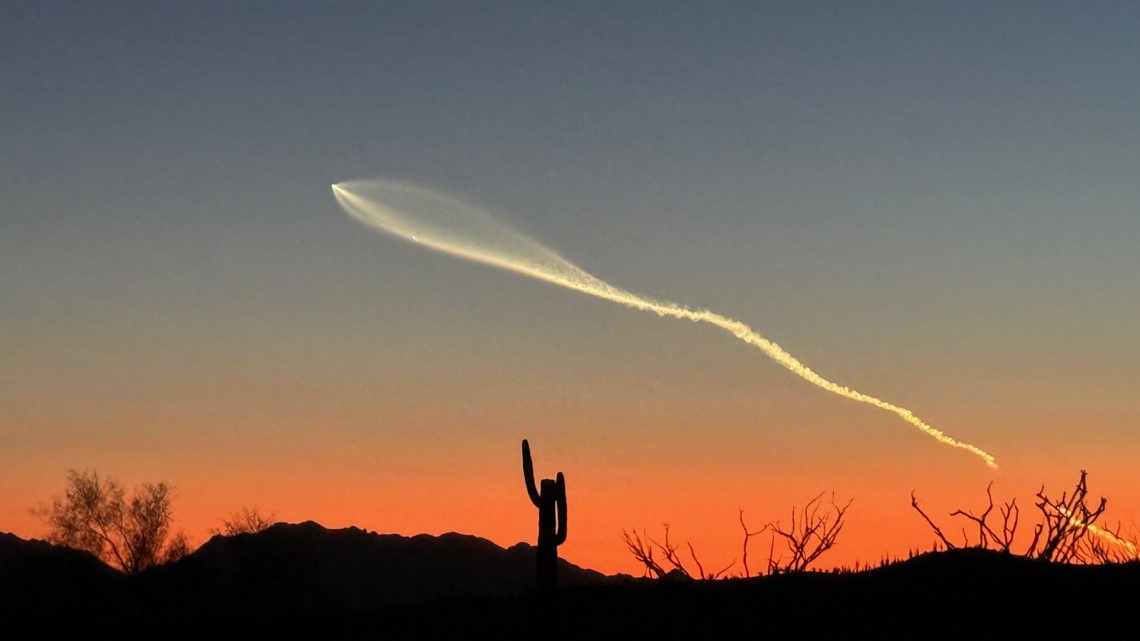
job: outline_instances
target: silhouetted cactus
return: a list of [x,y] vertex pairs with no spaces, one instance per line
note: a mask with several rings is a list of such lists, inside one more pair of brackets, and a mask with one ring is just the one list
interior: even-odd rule
[[555,480],[543,479],[539,487],[536,487],[532,460],[528,442],[524,439],[522,443],[523,466],[524,478],[531,501],[539,510],[539,532],[537,550],[537,585],[540,592],[551,592],[557,587],[557,547],[565,542],[567,534],[566,528],[567,510],[565,483],[563,475],[560,471]]

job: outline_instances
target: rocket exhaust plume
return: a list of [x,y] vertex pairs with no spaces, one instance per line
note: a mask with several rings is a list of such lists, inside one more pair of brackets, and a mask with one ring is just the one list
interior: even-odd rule
[[1067,517],[1073,526],[1082,528],[1112,544],[1122,548],[1133,558],[1139,558],[1138,553],[1140,550],[1134,542],[1121,538],[1114,533],[1108,530],[1090,523],[1086,523],[1075,515],[1072,511],[1062,507],[1055,507],[1061,515]]
[[666,316],[714,325],[763,352],[771,359],[810,383],[835,394],[891,412],[941,443],[966,450],[983,459],[990,468],[997,469],[994,457],[976,446],[956,440],[918,418],[909,410],[828,380],[818,374],[780,347],[743,323],[703,309],[693,309],[670,302],[650,299],[614,286],[586,272],[548,248],[504,224],[488,212],[446,195],[406,183],[381,180],[359,180],[333,184],[332,191],[339,204],[348,214],[369,227],[441,252],[526,275],[635,309]]

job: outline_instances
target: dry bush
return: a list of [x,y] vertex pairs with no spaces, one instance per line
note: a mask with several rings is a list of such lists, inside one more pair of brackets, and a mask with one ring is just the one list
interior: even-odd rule
[[786,528],[779,521],[770,523],[767,527],[784,542],[790,555],[787,559],[769,558],[769,573],[803,572],[824,553],[833,547],[845,523],[845,515],[852,502],[851,500],[841,506],[836,503],[834,495],[825,504],[822,500],[825,493],[820,493],[808,502],[798,515],[795,507],[792,508],[790,523]]
[[[750,530],[745,521],[743,509],[739,511],[738,518],[743,532],[742,553],[743,578],[753,576],[749,561],[750,539],[766,532],[771,532],[767,569],[768,574],[806,571],[822,555],[834,546],[845,524],[846,511],[853,501],[840,505],[835,501],[834,492],[829,500],[824,500],[825,493],[820,492],[800,510],[793,506],[789,525],[785,526],[779,521],[770,522],[758,530]],[[659,542],[642,533],[623,531],[623,539],[631,554],[645,569],[645,575],[658,578],[725,579],[728,572],[736,563],[735,559],[719,571],[706,572],[691,544],[686,543],[689,558],[696,567],[694,574],[681,559],[680,546],[669,540],[669,525],[664,525],[664,542]],[[776,554],[776,540],[782,541],[787,550],[787,556]]]
[[1081,556],[1090,563],[1103,564],[1132,562],[1140,560],[1140,546],[1136,543],[1140,540],[1135,525],[1126,533],[1119,522],[1115,528],[1102,528],[1095,526],[1089,528],[1096,535],[1086,537],[1082,543]]
[[1035,527],[1034,536],[1027,555],[1038,559],[1065,563],[1078,562],[1087,562],[1082,553],[1085,548],[1082,544],[1085,538],[1094,529],[1096,520],[1103,513],[1107,502],[1105,498],[1101,498],[1096,508],[1090,508],[1085,501],[1087,495],[1086,472],[1082,470],[1076,487],[1071,496],[1064,492],[1060,499],[1055,501],[1044,494],[1044,487],[1037,493],[1038,501],[1037,506],[1042,514],[1042,522]]
[[[1035,525],[1031,541],[1025,549],[1024,556],[1048,562],[1069,563],[1107,563],[1137,560],[1136,535],[1122,535],[1119,524],[1113,531],[1095,525],[1107,506],[1107,500],[1102,496],[1093,508],[1088,502],[1086,471],[1082,470],[1078,481],[1072,493],[1063,493],[1059,499],[1053,499],[1046,494],[1043,486],[1037,494],[1036,506],[1041,515],[1041,521]],[[979,515],[959,509],[949,515],[966,518],[976,526],[977,533],[973,543],[966,529],[962,530],[963,544],[955,545],[920,507],[912,491],[912,506],[930,526],[945,548],[976,547],[1010,553],[1019,522],[1019,511],[1015,499],[1004,504],[999,510],[1001,518],[1000,534],[990,523],[994,505],[989,485],[987,489],[988,506]]]
[[228,518],[223,519],[221,528],[214,528],[210,529],[211,534],[231,536],[240,534],[255,533],[264,530],[275,523],[275,514],[271,513],[266,516],[261,515],[259,508],[255,506],[251,508],[243,507],[240,511],[232,513]]
[[111,478],[100,478],[96,471],[77,472],[71,469],[68,474],[68,486],[63,496],[54,496],[52,504],[32,510],[50,526],[46,539],[50,542],[86,551],[132,575],[155,565],[180,558],[189,552],[190,546],[184,534],[178,533],[168,541],[173,516],[170,505],[172,489],[165,483],[143,484],[135,488],[133,495],[128,499],[123,488]]
[[[664,524],[664,542],[658,542],[647,536],[644,532],[639,536],[636,531],[627,532],[623,530],[623,539],[634,558],[645,567],[645,575],[657,578],[674,578],[712,580],[722,578],[729,569],[735,564],[735,560],[727,566],[717,572],[706,572],[691,543],[685,543],[691,558],[696,567],[695,575],[683,564],[678,553],[678,546],[669,541],[669,524]],[[662,561],[669,565],[671,569],[665,569],[654,556],[654,547],[660,552]]]
[[963,544],[959,546],[951,542],[942,531],[919,506],[914,491],[911,495],[912,507],[924,518],[947,549],[955,549],[959,547],[978,547],[986,549],[994,549],[1009,553],[1019,523],[1020,511],[1015,499],[1002,505],[999,509],[1001,517],[1000,535],[989,523],[994,507],[991,481],[986,490],[988,502],[986,509],[978,515],[960,509],[953,512],[949,516],[960,516],[973,522],[977,529],[977,543],[971,545],[970,537],[965,528],[962,529]]

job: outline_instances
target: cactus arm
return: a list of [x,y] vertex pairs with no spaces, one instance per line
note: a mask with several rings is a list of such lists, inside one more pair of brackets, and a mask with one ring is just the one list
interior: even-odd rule
[[561,471],[557,475],[557,491],[556,496],[557,518],[557,531],[555,539],[555,545],[562,545],[565,541],[567,537],[567,501],[564,476]]
[[524,478],[529,496],[533,504],[537,507],[541,507],[541,496],[535,484],[532,459],[528,442],[525,438],[522,443],[523,468]]

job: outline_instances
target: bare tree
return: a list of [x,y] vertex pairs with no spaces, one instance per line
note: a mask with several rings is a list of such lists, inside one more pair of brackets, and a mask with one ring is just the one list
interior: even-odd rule
[[724,576],[726,572],[734,566],[736,561],[734,559],[726,566],[715,572],[705,572],[704,568],[697,556],[692,544],[687,542],[686,544],[689,550],[691,556],[698,569],[698,575],[701,579],[708,580],[714,580],[719,579]]
[[911,498],[912,506],[924,519],[941,541],[945,545],[946,549],[956,549],[957,547],[945,537],[942,531],[926,513],[920,508],[914,491],[912,489]]
[[251,508],[244,507],[239,511],[231,513],[229,517],[223,519],[221,528],[214,528],[210,530],[212,534],[219,534],[229,536],[248,533],[254,533],[264,530],[275,523],[275,514],[271,513],[265,516],[261,514],[259,508],[255,506]]
[[[798,514],[796,507],[792,508],[791,526],[784,528],[779,521],[768,523],[758,530],[750,530],[744,519],[744,510],[739,510],[738,519],[743,532],[742,555],[743,577],[751,577],[752,573],[749,563],[749,546],[752,538],[770,530],[773,534],[767,561],[767,574],[804,571],[823,554],[833,547],[844,526],[846,512],[852,501],[840,506],[835,501],[834,493],[829,501],[823,502],[824,493],[820,492]],[[679,552],[679,546],[671,542],[669,527],[666,523],[663,542],[658,542],[644,534],[623,531],[623,539],[634,558],[645,567],[645,573],[659,578],[674,577],[711,580],[722,578],[736,563],[735,559],[725,567],[715,572],[706,572],[692,545],[686,543],[691,558],[697,569],[695,574],[686,567]],[[775,542],[777,538],[783,540],[791,554],[786,560],[776,559]]]
[[[740,509],[738,515],[740,524],[743,531],[742,558],[742,563],[744,571],[744,577],[746,578],[751,576],[748,560],[748,548],[751,537],[759,535],[770,528],[772,524],[768,524],[756,531],[750,531],[744,521],[744,510]],[[769,572],[771,569],[771,553],[769,559]]]
[[1082,550],[1082,542],[1088,533],[1095,528],[1094,522],[1104,512],[1107,502],[1102,496],[1096,508],[1090,508],[1085,502],[1087,494],[1086,471],[1081,469],[1080,478],[1072,495],[1063,492],[1061,499],[1054,501],[1044,494],[1044,486],[1037,494],[1038,501],[1037,506],[1042,514],[1042,522],[1037,525],[1027,555],[1042,560],[1066,563],[1083,561]]
[[[1138,548],[1135,536],[1121,535],[1120,525],[1114,530],[1099,527],[1095,523],[1105,510],[1107,500],[1101,497],[1094,508],[1086,503],[1087,495],[1086,472],[1082,470],[1073,494],[1063,493],[1058,501],[1046,496],[1044,487],[1038,492],[1036,505],[1042,516],[1041,522],[1035,525],[1032,538],[1026,549],[1024,556],[1045,561],[1064,563],[1107,563],[1134,560],[1138,558]],[[1019,521],[1019,511],[1015,499],[1004,504],[999,510],[1001,521],[1000,534],[989,522],[994,505],[990,487],[987,487],[988,506],[980,515],[958,509],[950,515],[963,517],[973,522],[977,528],[976,542],[972,543],[970,535],[963,529],[963,547],[976,547],[1007,552],[1011,551]],[[957,548],[934,522],[919,506],[912,491],[912,506],[924,518],[947,549]]]
[[852,500],[841,506],[835,503],[834,494],[826,506],[820,501],[824,495],[822,492],[806,504],[797,518],[796,507],[792,507],[791,524],[785,529],[778,521],[768,524],[774,534],[784,539],[791,556],[782,563],[778,560],[770,560],[770,571],[785,572],[802,572],[825,552],[833,547],[844,525],[844,518]]
[[176,561],[190,554],[192,550],[192,547],[189,539],[184,532],[180,531],[171,536],[166,545],[165,550],[162,555],[161,563],[168,563]]
[[1095,536],[1086,537],[1083,543],[1080,557],[1091,563],[1107,564],[1132,562],[1140,560],[1140,546],[1136,545],[1139,539],[1134,525],[1128,533],[1122,533],[1122,526],[1118,523],[1115,528],[1101,528],[1094,525],[1088,528]]
[[122,487],[111,478],[101,479],[95,471],[78,472],[69,469],[67,488],[63,497],[55,496],[51,505],[35,510],[50,526],[47,541],[87,551],[106,562],[132,574],[185,554],[190,549],[186,536],[179,534],[168,544],[172,514],[170,506],[171,488],[165,483],[143,484],[135,488],[133,495],[128,500]]
[[[657,578],[663,578],[669,574],[654,558],[653,543],[644,533],[640,535],[635,531],[627,532],[623,530],[623,539],[629,550],[636,560],[644,566],[646,576],[652,575]],[[682,568],[677,568],[687,577],[688,573]]]
[[[677,546],[669,541],[669,524],[664,524],[664,543],[659,543],[643,533],[640,537],[635,531],[631,533],[623,532],[623,537],[627,546],[636,559],[645,566],[647,575],[651,574],[659,578],[671,577],[678,578],[694,578],[690,571],[685,567],[677,552]],[[671,566],[672,570],[667,570],[658,563],[654,557],[654,546],[663,554],[663,560]]]
[[[976,547],[991,548],[1005,552],[1009,552],[1015,536],[1019,521],[1020,511],[1015,499],[1002,505],[999,510],[1002,519],[1000,535],[990,524],[989,520],[994,508],[991,481],[986,490],[988,502],[986,509],[979,515],[959,509],[949,515],[960,516],[974,522],[978,530]],[[948,550],[959,547],[948,540],[941,530],[919,506],[913,491],[911,492],[912,506],[924,518]],[[970,547],[970,536],[963,530],[964,547]]]
[[[691,543],[686,543],[690,556],[697,569],[695,576],[684,564],[678,553],[678,546],[669,540],[669,527],[667,523],[664,527],[664,542],[660,543],[644,534],[638,535],[636,531],[623,533],[624,542],[637,561],[645,566],[646,575],[652,575],[658,578],[674,578],[714,580],[721,578],[735,563],[735,559],[727,566],[715,572],[706,572]],[[667,571],[654,557],[654,546],[661,554],[664,562],[672,567]]]

